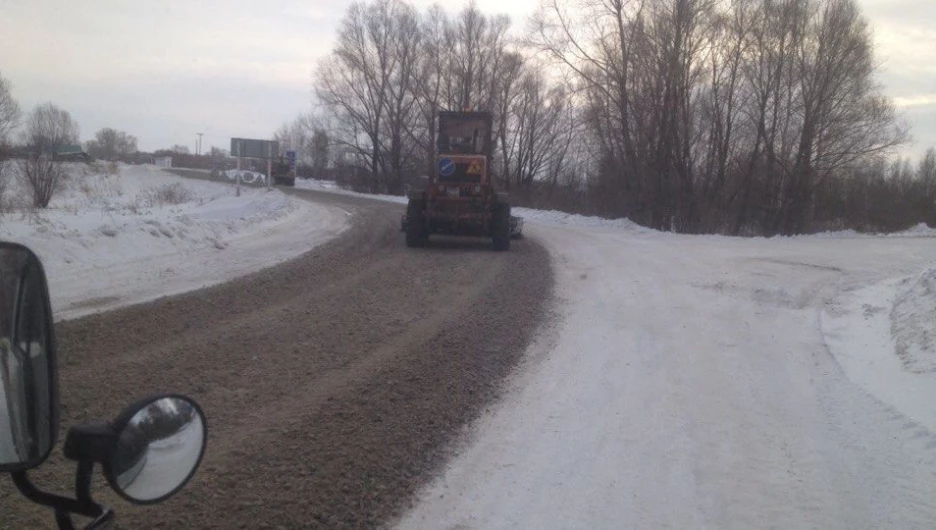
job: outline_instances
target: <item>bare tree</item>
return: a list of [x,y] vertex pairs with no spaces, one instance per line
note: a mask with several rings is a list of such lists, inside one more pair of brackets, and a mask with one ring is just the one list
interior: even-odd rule
[[10,83],[0,73],[0,146],[4,145],[9,134],[18,127],[21,113],[20,108],[16,100],[12,96]]
[[562,86],[550,87],[542,73],[537,70],[530,70],[522,78],[509,110],[507,132],[503,148],[506,169],[505,180],[521,187],[530,187],[536,179],[552,181],[561,169],[561,163],[571,140],[567,133],[569,123],[564,120],[566,107],[571,103]]
[[926,196],[933,205],[936,206],[936,148],[930,147],[925,153],[919,164],[917,171],[917,178],[923,185]]
[[597,181],[610,213],[627,215],[653,227],[686,231],[713,229],[740,232],[756,226],[758,231],[792,233],[806,230],[816,211],[815,195],[826,180],[839,177],[860,162],[885,153],[906,139],[905,129],[896,121],[894,110],[873,82],[874,67],[870,34],[853,0],[737,0],[729,3],[712,0],[598,0],[579,3],[574,10],[561,0],[547,0],[535,17],[527,43],[532,51],[542,52],[576,76],[580,83],[579,102],[587,109],[586,122],[594,134],[596,155],[602,162]]
[[415,85],[419,66],[420,36],[417,13],[411,5],[399,0],[380,0],[368,5],[356,3],[349,8],[340,30],[335,51],[320,65],[316,80],[316,95],[338,124],[339,129],[333,137],[335,143],[365,161],[371,172],[372,180],[369,187],[373,192],[400,189],[406,163],[410,158],[415,142],[413,130],[418,114],[415,102]]
[[320,178],[324,175],[324,171],[329,167],[331,161],[330,154],[330,140],[327,132],[321,128],[316,128],[313,133],[310,148],[310,154],[312,161],[313,174],[316,178]]
[[68,112],[50,103],[38,105],[27,117],[21,141],[29,147],[30,151],[28,157],[19,161],[19,176],[26,187],[31,192],[33,205],[39,208],[45,208],[63,184],[66,174],[58,158],[63,146],[78,143],[79,129]]
[[815,188],[833,172],[871,156],[884,153],[907,140],[906,130],[896,124],[893,106],[881,96],[873,80],[874,66],[871,36],[868,27],[853,0],[832,0],[813,6],[804,37],[797,44],[797,71],[799,82],[799,104],[794,110],[799,126],[794,157],[785,176],[780,211],[775,223],[775,230],[787,234],[802,232],[806,225]]
[[54,196],[61,188],[64,182],[66,174],[62,164],[50,157],[34,154],[30,154],[27,158],[19,160],[19,176],[22,182],[31,193],[33,206],[37,208],[46,208]]
[[[569,192],[558,194],[598,214],[629,217],[656,229],[742,233],[793,233],[809,230],[814,223],[829,226],[835,216],[859,224],[852,211],[877,219],[867,226],[897,226],[898,220],[866,205],[867,190],[875,189],[892,197],[909,196],[920,188],[921,172],[890,171],[901,178],[892,182],[867,165],[906,139],[906,131],[873,80],[874,66],[870,32],[852,0],[544,0],[520,48],[508,39],[509,19],[485,14],[473,2],[452,17],[436,6],[421,15],[404,0],[378,0],[351,5],[341,28],[338,44],[316,73],[315,92],[330,122],[325,129],[337,160],[370,169],[369,191],[397,191],[407,175],[434,170],[435,116],[439,110],[472,108],[493,111],[497,180],[523,194],[536,189],[538,200],[564,185]],[[561,66],[562,76],[549,63]]]
[[86,150],[92,157],[110,160],[116,160],[127,156],[137,152],[137,138],[125,132],[110,128],[104,128],[95,133],[95,139],[86,142]]
[[376,192],[378,187],[378,174],[381,168],[380,133],[387,94],[390,60],[387,55],[387,25],[380,16],[387,13],[389,3],[385,1],[370,7],[357,2],[350,6],[340,28],[336,47],[332,54],[322,62],[317,72],[315,91],[318,98],[335,118],[341,131],[336,140],[367,163],[371,172],[370,191]]
[[304,116],[299,116],[291,122],[285,123],[278,128],[272,137],[279,142],[280,149],[284,151],[288,149],[296,151],[297,165],[308,164],[311,162],[309,154],[309,133]]
[[0,74],[0,213],[4,209],[6,192],[9,182],[9,164],[7,159],[8,141],[9,134],[18,126],[20,115],[20,109],[18,103],[12,96],[9,82]]
[[79,144],[79,127],[73,120],[68,112],[53,104],[47,102],[36,107],[28,116],[25,123],[25,129],[22,135],[22,141],[36,154],[49,156],[55,158],[63,146]]

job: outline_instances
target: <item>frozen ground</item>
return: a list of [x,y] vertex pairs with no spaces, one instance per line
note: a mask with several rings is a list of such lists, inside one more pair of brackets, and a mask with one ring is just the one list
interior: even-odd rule
[[0,238],[25,243],[43,259],[50,282],[53,309],[57,319],[66,319],[216,284],[296,256],[341,232],[347,225],[348,213],[289,197],[276,190],[245,188],[237,198],[231,185],[180,178],[150,166],[120,166],[119,173],[110,175],[103,165],[96,168],[72,164],[66,190],[54,199],[49,209],[36,212],[16,211],[0,215]]

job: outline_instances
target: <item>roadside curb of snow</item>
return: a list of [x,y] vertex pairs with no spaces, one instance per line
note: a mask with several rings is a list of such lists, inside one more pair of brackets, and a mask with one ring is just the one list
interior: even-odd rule
[[[848,379],[882,402],[893,407],[905,416],[927,428],[931,432],[936,432],[936,370],[909,371],[907,363],[898,354],[898,343],[906,345],[918,329],[912,322],[921,315],[906,311],[905,306],[918,307],[927,303],[915,289],[921,279],[935,273],[933,268],[920,274],[890,279],[853,290],[838,293],[833,300],[819,311],[819,324],[825,346],[835,359]],[[929,356],[936,356],[936,351],[928,351]],[[936,300],[935,292],[928,302]]]

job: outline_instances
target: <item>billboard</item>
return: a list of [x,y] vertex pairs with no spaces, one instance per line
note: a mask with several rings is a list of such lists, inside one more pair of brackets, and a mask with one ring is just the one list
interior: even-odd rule
[[278,141],[238,138],[231,138],[231,145],[230,154],[235,157],[262,158],[266,159],[279,157],[279,146]]

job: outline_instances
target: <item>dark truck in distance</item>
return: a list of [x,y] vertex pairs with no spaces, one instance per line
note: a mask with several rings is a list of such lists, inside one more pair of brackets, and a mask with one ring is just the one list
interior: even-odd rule
[[523,219],[511,216],[507,194],[498,192],[494,188],[490,171],[492,151],[492,115],[488,112],[466,112],[444,111],[439,113],[435,173],[422,188],[409,191],[407,209],[400,225],[406,236],[406,244],[412,248],[426,245],[431,234],[438,234],[491,237],[494,250],[503,251],[509,250],[511,238],[521,237]]
[[271,162],[271,175],[273,184],[279,186],[284,186],[295,187],[295,173],[288,159],[284,156],[280,156],[275,160]]

